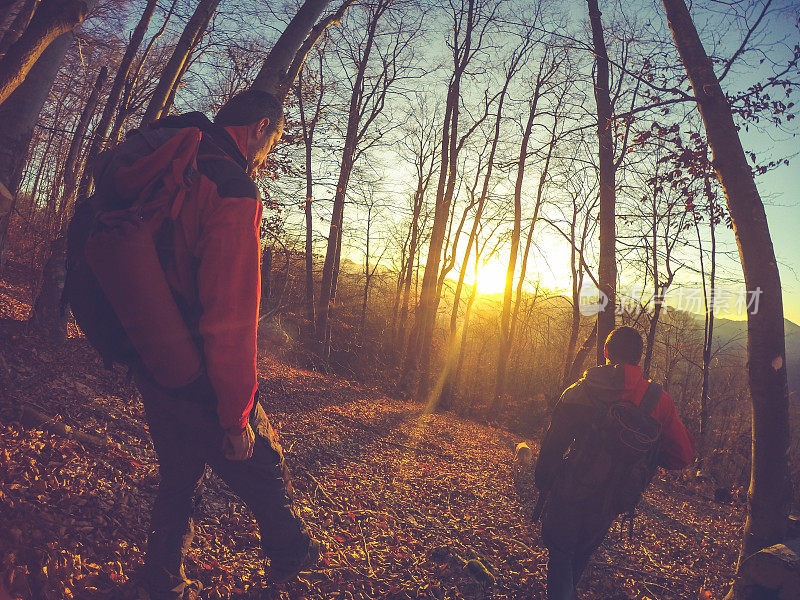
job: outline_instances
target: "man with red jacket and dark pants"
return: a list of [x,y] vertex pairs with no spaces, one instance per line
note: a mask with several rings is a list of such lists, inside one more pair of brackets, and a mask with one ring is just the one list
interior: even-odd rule
[[258,523],[263,551],[269,557],[271,578],[277,582],[287,581],[317,561],[319,549],[292,508],[292,490],[280,447],[257,396],[256,341],[260,293],[260,229],[262,209],[259,193],[249,174],[261,166],[282,134],[284,117],[281,104],[270,94],[251,90],[236,96],[220,109],[213,123],[200,113],[172,116],[155,122],[149,127],[173,129],[177,133],[196,127],[201,134],[191,186],[171,224],[167,256],[160,259],[170,288],[202,356],[202,372],[197,380],[177,391],[162,388],[144,367],[135,374],[159,463],[161,480],[153,510],[142,578],[152,598],[196,598],[201,585],[184,577],[183,559],[193,535],[192,518],[194,499],[208,465],[245,502]]
[[[566,452],[573,445],[589,434],[593,424],[601,421],[609,406],[620,401],[639,406],[650,383],[638,365],[642,355],[643,341],[638,331],[630,327],[620,327],[611,332],[605,342],[604,351],[607,363],[588,370],[580,380],[565,390],[555,408],[549,428],[542,443],[535,471],[535,483],[541,494],[547,495],[557,478]],[[575,588],[592,554],[603,541],[616,515],[604,514],[598,503],[577,502],[573,503],[560,498],[547,503],[542,524],[542,536],[548,550],[547,600],[571,600],[575,598]],[[681,421],[669,394],[663,390],[651,414],[661,425],[658,465],[667,469],[680,469],[686,467],[694,456],[695,442]]]

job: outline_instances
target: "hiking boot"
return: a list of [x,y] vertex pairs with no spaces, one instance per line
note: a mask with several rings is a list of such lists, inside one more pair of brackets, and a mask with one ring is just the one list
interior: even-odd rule
[[289,560],[271,560],[268,571],[268,575],[272,582],[278,584],[285,583],[294,579],[300,572],[311,569],[318,562],[321,551],[320,543],[312,538],[309,542],[307,551],[303,556]]
[[140,585],[146,592],[149,600],[198,600],[203,587],[199,581],[173,575],[165,569],[161,569],[157,572],[152,568],[144,567],[136,574]]

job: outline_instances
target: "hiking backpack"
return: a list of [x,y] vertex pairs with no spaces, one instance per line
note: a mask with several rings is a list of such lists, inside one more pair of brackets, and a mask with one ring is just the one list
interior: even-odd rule
[[655,473],[661,435],[661,425],[652,415],[661,397],[662,389],[659,384],[650,382],[639,407],[623,401],[611,404],[602,416],[593,423],[588,434],[577,440],[564,461],[554,484],[552,500],[581,504],[611,520],[622,513],[631,517],[642,495]]
[[67,231],[67,274],[61,304],[69,304],[76,322],[107,367],[120,364],[135,368],[143,365],[158,383],[169,388],[179,388],[197,378],[202,371],[202,360],[164,273],[164,267],[171,254],[172,226],[195,173],[200,132],[197,128],[181,130],[141,130],[132,133],[126,141],[101,155],[95,168],[97,187],[93,196],[78,201]]

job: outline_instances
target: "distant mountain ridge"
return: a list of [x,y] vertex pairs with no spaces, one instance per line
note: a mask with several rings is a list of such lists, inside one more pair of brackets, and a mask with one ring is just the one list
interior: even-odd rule
[[[790,391],[800,392],[800,326],[789,320],[784,318],[787,371]],[[714,346],[731,344],[740,348],[744,353],[747,345],[747,322],[721,318],[714,318]],[[698,319],[702,327],[702,317],[697,316]]]

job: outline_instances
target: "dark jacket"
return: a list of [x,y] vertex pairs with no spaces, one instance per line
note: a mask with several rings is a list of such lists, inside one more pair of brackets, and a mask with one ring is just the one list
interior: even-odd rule
[[[534,475],[537,488],[542,491],[549,490],[557,474],[564,455],[574,441],[591,428],[591,424],[603,416],[608,406],[621,400],[639,406],[650,382],[644,378],[641,367],[629,365],[604,365],[589,369],[580,380],[564,391],[554,410],[549,428],[542,443]],[[672,399],[664,390],[652,415],[661,423],[662,435],[658,465],[668,469],[680,469],[688,465],[694,456],[695,442],[679,418]]]

